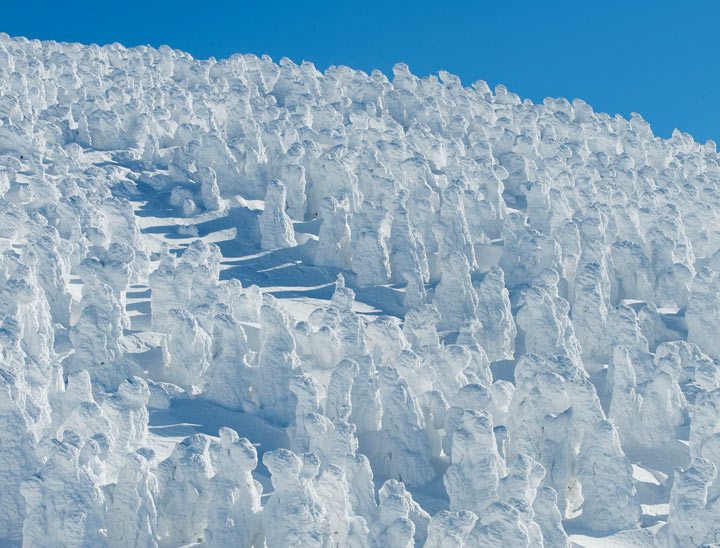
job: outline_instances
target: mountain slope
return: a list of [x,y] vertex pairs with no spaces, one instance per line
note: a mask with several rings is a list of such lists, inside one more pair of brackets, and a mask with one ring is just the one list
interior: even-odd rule
[[0,393],[0,540],[30,546],[382,546],[697,546],[717,540],[720,387],[716,330],[720,322],[720,165],[714,142],[699,145],[687,134],[658,139],[638,114],[628,120],[595,112],[581,100],[547,99],[539,106],[481,81],[468,88],[446,72],[420,79],[398,64],[393,79],[335,66],[320,74],[312,65],[245,55],[200,62],[177,50],[37,42],[0,35]]

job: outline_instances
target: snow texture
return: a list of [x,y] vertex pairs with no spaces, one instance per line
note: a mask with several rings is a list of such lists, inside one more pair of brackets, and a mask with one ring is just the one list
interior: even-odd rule
[[83,46],[0,36],[0,545],[38,547],[341,547],[362,548],[715,546],[720,540],[720,160],[714,142],[700,144],[681,132],[660,140],[640,115],[609,117],[580,100],[546,99],[539,105],[481,81],[466,86],[446,71],[419,79],[400,63],[389,77],[336,65],[321,73],[311,63],[244,55],[200,61],[168,47]]

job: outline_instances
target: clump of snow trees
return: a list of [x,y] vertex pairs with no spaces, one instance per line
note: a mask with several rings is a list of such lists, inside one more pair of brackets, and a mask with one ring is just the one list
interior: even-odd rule
[[[390,77],[337,65],[321,73],[311,64],[246,55],[200,61],[167,47],[85,46],[0,36],[0,538],[27,546],[166,547],[198,543],[215,547],[570,547],[569,529],[602,536],[655,523],[645,506],[666,503],[670,512],[654,530],[657,546],[698,546],[718,542],[720,443],[720,158],[714,145],[675,131],[670,139],[657,138],[640,115],[609,117],[579,100],[545,99],[540,105],[479,81],[467,87],[447,71],[420,79],[399,63]],[[163,413],[179,419],[202,404],[211,427],[172,441],[152,422]],[[652,490],[642,477],[658,479]]]

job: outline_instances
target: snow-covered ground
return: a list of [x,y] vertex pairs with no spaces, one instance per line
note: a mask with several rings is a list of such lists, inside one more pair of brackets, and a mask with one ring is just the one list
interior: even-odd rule
[[463,547],[687,547],[720,542],[720,338],[720,159],[712,142],[701,145],[678,131],[668,140],[656,138],[639,115],[610,118],[578,100],[547,99],[540,106],[482,82],[464,88],[450,73],[419,79],[397,64],[393,79],[336,66],[321,74],[311,65],[238,54],[226,60],[197,61],[177,50],[32,42],[0,35],[0,546]]

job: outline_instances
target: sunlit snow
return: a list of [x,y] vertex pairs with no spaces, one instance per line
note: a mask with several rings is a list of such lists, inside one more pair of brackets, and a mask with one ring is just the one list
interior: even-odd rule
[[389,78],[336,66],[321,74],[312,64],[245,55],[200,62],[177,50],[38,42],[0,36],[0,545],[38,547],[427,547],[571,548],[692,547],[720,541],[720,162],[714,143],[699,144],[677,130],[669,141],[655,137],[642,117],[609,117],[579,100],[547,99],[540,106],[480,81],[467,88],[449,72],[420,79],[399,63]]

